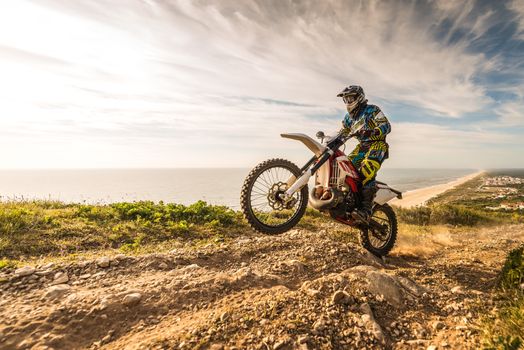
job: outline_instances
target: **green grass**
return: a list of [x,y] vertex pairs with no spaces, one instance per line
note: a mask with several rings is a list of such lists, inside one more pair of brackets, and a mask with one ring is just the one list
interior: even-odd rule
[[21,259],[43,255],[64,255],[97,249],[118,248],[124,250],[132,250],[142,246],[172,240],[206,239],[226,234],[231,235],[240,234],[240,229],[246,229],[241,214],[223,206],[208,205],[202,200],[188,206],[176,204],[155,203],[148,201],[102,205],[68,204],[57,202],[35,201],[9,202],[0,203],[0,259]]
[[484,327],[485,349],[495,349],[514,350],[524,348],[524,339],[523,335],[524,325],[524,291],[522,287],[524,280],[524,244],[522,246],[510,252],[507,257],[501,272],[499,282],[498,309],[495,314],[488,317],[484,320]]
[[[0,259],[24,260],[47,255],[60,256],[97,250],[118,249],[124,252],[139,251],[146,247],[173,241],[184,242],[201,240],[215,242],[245,234],[250,231],[240,212],[234,211],[224,206],[210,205],[202,201],[187,206],[178,204],[146,201],[103,205],[69,204],[53,201],[0,202]],[[521,214],[515,219],[515,214],[510,214],[477,210],[461,205],[434,204],[430,206],[411,209],[396,209],[401,223],[421,226],[447,224],[456,225],[475,225],[499,223],[513,220],[524,222],[524,218]],[[326,215],[309,208],[297,227],[313,230],[322,228],[327,221]],[[348,241],[357,242],[356,234],[343,225],[336,225],[328,230],[337,237]]]
[[[126,253],[142,253],[170,249],[185,244],[200,246],[210,243],[220,243],[232,238],[252,232],[241,213],[224,206],[210,205],[201,200],[189,206],[178,204],[146,201],[117,203],[104,205],[70,204],[53,201],[14,201],[0,203],[0,260],[0,269],[14,266],[17,262],[51,257],[62,258],[79,254],[116,250]],[[325,215],[313,210],[309,209],[297,227],[304,229],[320,229],[326,221]],[[337,225],[329,231],[340,236],[347,234],[350,240],[356,241],[356,235],[349,234],[346,226]]]
[[440,225],[445,224],[457,226],[471,226],[487,224],[495,224],[524,222],[524,213],[509,213],[494,211],[475,209],[463,204],[439,204],[435,203],[427,206],[422,206],[408,209],[402,208],[395,208],[400,221],[409,224],[420,225],[424,226],[429,225]]

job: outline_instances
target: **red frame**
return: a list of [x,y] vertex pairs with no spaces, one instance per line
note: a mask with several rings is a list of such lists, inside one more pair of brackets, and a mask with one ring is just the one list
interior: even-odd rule
[[[350,176],[346,176],[346,177],[345,181],[348,186],[350,186],[352,192],[357,193],[358,191],[358,182],[360,182],[360,178],[354,178]],[[336,158],[340,157],[341,156],[345,156],[345,155],[342,151],[338,150],[329,158],[329,178],[331,178],[332,174],[331,175],[332,169],[332,163],[330,162],[337,162]],[[359,174],[358,170],[355,168],[351,161],[347,160],[342,162],[344,163],[343,164],[353,171],[355,174]]]

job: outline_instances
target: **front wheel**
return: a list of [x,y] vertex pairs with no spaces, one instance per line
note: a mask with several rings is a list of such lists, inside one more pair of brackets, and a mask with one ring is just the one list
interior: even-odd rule
[[387,204],[379,205],[377,204],[373,209],[372,217],[369,219],[374,221],[374,225],[370,225],[369,227],[361,229],[361,242],[362,246],[376,256],[385,256],[393,249],[397,235],[397,220],[396,215],[392,208]]
[[288,180],[293,177],[298,178],[301,174],[300,170],[296,165],[289,161],[282,159],[270,159],[256,166],[249,174],[244,182],[241,193],[241,208],[247,221],[254,230],[266,234],[279,234],[287,231],[294,227],[300,220],[304,214],[308,203],[308,189],[307,185],[297,192],[289,199],[284,201],[282,196],[288,188]]

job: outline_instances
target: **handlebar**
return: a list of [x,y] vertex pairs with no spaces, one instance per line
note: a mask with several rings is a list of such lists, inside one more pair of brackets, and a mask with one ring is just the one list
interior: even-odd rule
[[[329,140],[326,145],[329,149],[336,149],[340,147],[351,138],[358,136],[359,132],[355,133],[348,134],[344,133],[346,132],[340,131],[337,135]],[[323,132],[319,131],[318,133],[317,131],[317,137],[322,138],[326,137]]]

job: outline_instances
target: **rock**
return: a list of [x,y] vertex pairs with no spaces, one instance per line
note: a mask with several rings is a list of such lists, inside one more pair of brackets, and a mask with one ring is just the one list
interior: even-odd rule
[[346,292],[342,290],[337,290],[332,296],[331,300],[332,304],[339,305],[347,304],[351,303],[351,296]]
[[364,259],[366,259],[369,264],[373,266],[378,268],[382,268],[384,267],[383,260],[375,255],[368,251],[365,251],[364,254]]
[[51,285],[55,285],[67,283],[69,280],[67,273],[61,272],[57,272],[54,277],[53,282],[52,280]]
[[385,336],[382,330],[380,325],[375,321],[373,313],[369,304],[364,303],[360,306],[360,310],[364,313],[361,317],[363,322],[366,327],[381,344],[385,344]]
[[89,266],[91,262],[86,260],[82,261],[81,260],[78,264],[79,267],[81,268],[85,268]]
[[113,257],[117,260],[122,260],[126,258],[126,255],[122,254],[118,254]]
[[[107,273],[104,271],[100,271],[92,275],[85,277],[87,278],[91,277],[92,278],[97,279],[101,277],[106,275]],[[82,278],[82,276],[79,277]]]
[[359,308],[362,313],[365,314],[370,315],[373,319],[374,317],[374,316],[371,308],[368,303],[362,303]]
[[423,345],[427,343],[427,340],[423,339],[415,339],[411,340],[407,340],[406,343],[407,344],[412,346],[419,345]]
[[168,265],[164,262],[160,263],[158,267],[163,270],[164,270],[168,269]]
[[125,295],[123,299],[123,304],[127,306],[133,306],[137,305],[140,301],[142,297],[143,296],[139,293],[131,293],[126,295]]
[[451,291],[452,293],[457,294],[462,294],[463,292],[463,288],[460,286],[456,286],[451,289]]
[[41,276],[46,276],[52,273],[53,272],[52,269],[47,269],[49,270],[39,270],[35,271],[34,275]]
[[16,277],[23,277],[31,275],[35,272],[35,268],[30,266],[26,266],[16,269],[14,273]]
[[61,297],[65,295],[70,292],[71,287],[69,285],[65,284],[60,284],[49,287],[46,292],[45,297],[49,299],[56,299]]
[[100,302],[99,306],[98,307],[99,310],[102,311],[106,309],[108,305],[108,300],[105,298],[103,298]]
[[325,319],[321,317],[321,318],[316,321],[313,325],[313,334],[319,335],[326,327],[327,326],[326,321]]
[[222,350],[224,349],[224,345],[220,343],[216,343],[212,344],[209,348],[209,350]]
[[432,326],[432,328],[436,331],[438,331],[444,328],[445,328],[445,323],[444,323],[440,321],[437,321],[433,322],[431,326]]
[[198,269],[201,267],[197,264],[191,264],[186,266],[182,269],[189,271]]
[[41,270],[50,270],[54,268],[55,266],[56,265],[52,262],[46,264],[41,267]]
[[377,271],[371,271],[366,274],[369,281],[369,291],[375,294],[382,295],[386,301],[390,303],[390,304],[399,308],[403,306],[403,295],[399,285],[394,278],[383,272]]
[[299,336],[297,340],[298,343],[301,344],[307,343],[310,339],[308,335],[301,335],[303,336]]
[[109,257],[105,257],[105,256],[97,259],[96,262],[97,266],[102,268],[106,268],[110,266],[110,261]]
[[252,241],[251,240],[247,238],[242,238],[244,239],[239,239],[236,243],[239,245],[243,245],[248,244]]
[[220,316],[220,320],[221,322],[225,322],[229,317],[230,316],[228,312],[227,311],[223,312]]
[[101,343],[103,344],[107,344],[106,343],[110,342],[111,338],[111,335],[109,334],[105,336],[101,339]]
[[302,235],[301,234],[300,230],[294,229],[295,230],[291,230],[287,233],[290,237],[294,238],[298,238]]
[[428,350],[437,350],[437,346],[435,345],[430,345],[425,349]]
[[365,274],[372,271],[377,271],[379,270],[375,267],[368,265],[357,265],[359,266],[355,266],[345,271],[347,271],[351,273],[357,273]]
[[408,278],[400,276],[396,276],[397,281],[399,282],[402,287],[403,287],[409,292],[415,296],[421,296],[424,292],[428,292],[427,291],[424,287],[420,286],[412,280]]
[[294,274],[295,273],[303,273],[305,268],[305,264],[298,260],[290,260],[285,264],[292,268]]
[[281,339],[283,340],[276,341],[274,345],[273,344],[273,349],[275,350],[279,350],[284,348],[290,341],[290,339]]

